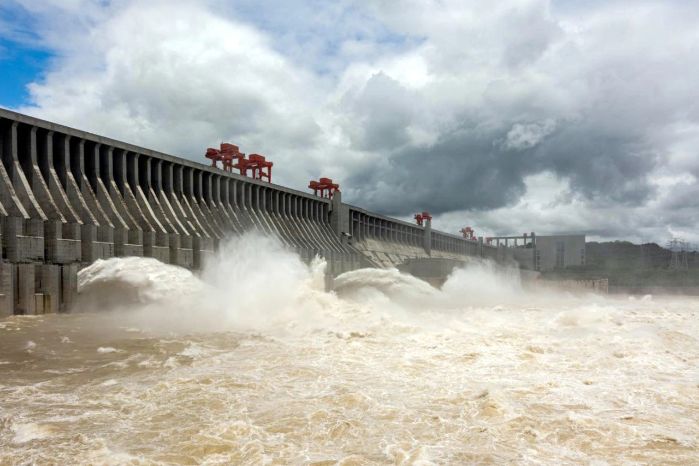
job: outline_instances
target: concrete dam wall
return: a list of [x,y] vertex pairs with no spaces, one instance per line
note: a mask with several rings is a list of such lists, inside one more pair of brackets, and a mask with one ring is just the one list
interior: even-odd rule
[[251,178],[162,153],[0,109],[0,244],[3,252],[0,261],[0,315],[60,312],[68,310],[77,293],[77,270],[93,261],[113,257],[142,256],[197,270],[217,248],[221,239],[254,229],[277,237],[306,261],[318,254],[327,259],[330,276],[358,268],[397,266],[408,260],[436,258],[460,260],[475,256],[507,260],[509,251],[431,229],[430,221],[422,227],[342,203],[340,192],[329,199]]

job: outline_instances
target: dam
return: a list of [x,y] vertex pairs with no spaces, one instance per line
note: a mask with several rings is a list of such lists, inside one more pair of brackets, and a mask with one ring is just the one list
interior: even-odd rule
[[66,312],[77,295],[77,270],[99,259],[136,256],[152,258],[196,271],[216,250],[221,240],[254,229],[277,238],[307,261],[318,255],[327,260],[329,277],[362,267],[394,267],[423,271],[422,276],[438,275],[470,257],[483,257],[502,262],[513,259],[512,249],[486,243],[482,238],[466,238],[432,229],[430,217],[421,226],[382,215],[343,202],[339,190],[330,197],[323,197],[67,127],[0,108],[0,213],[2,257],[0,261],[0,315]]

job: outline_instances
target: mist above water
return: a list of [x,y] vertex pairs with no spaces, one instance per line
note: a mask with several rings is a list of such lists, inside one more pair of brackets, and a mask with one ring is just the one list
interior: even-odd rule
[[324,293],[325,262],[318,258],[309,266],[303,263],[299,256],[288,250],[276,239],[251,233],[223,244],[198,276],[180,267],[164,264],[151,258],[136,258],[99,260],[79,273],[79,295],[78,311],[90,311],[96,309],[117,312],[120,320],[125,319],[153,330],[188,332],[235,330],[262,330],[290,325],[314,314],[323,303],[332,297]]
[[233,464],[340,462],[344,464],[386,463],[397,464],[621,462],[684,463],[699,462],[696,425],[699,420],[699,301],[687,298],[615,298],[528,289],[516,273],[479,261],[453,273],[440,291],[396,270],[364,269],[337,276],[334,293],[324,291],[322,259],[307,265],[273,239],[248,234],[223,246],[199,276],[149,259],[135,258],[102,260],[80,272],[81,311],[70,315],[9,318],[0,324],[0,463],[54,462],[122,464],[128,462]]

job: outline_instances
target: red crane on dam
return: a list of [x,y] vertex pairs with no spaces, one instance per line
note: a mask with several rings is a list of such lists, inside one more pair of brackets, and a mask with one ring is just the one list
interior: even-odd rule
[[320,177],[319,180],[311,180],[309,183],[308,188],[313,189],[314,195],[319,196],[325,198],[332,198],[335,192],[340,190],[339,184],[333,182],[331,178]]
[[241,153],[238,146],[233,144],[227,143],[222,143],[220,147],[220,151],[224,171],[232,172],[234,165],[234,160],[239,160],[244,158],[245,154]]
[[258,154],[250,154],[249,158],[246,158],[237,145],[226,143],[221,143],[220,149],[210,148],[206,150],[205,157],[212,161],[212,167],[218,168],[218,161],[222,162],[222,168],[224,171],[231,172],[236,168],[242,176],[248,176],[249,171],[253,179],[264,180],[271,182],[273,162],[267,160],[265,156]]
[[414,218],[419,226],[423,226],[424,222],[428,220],[430,221],[432,220],[432,216],[427,211],[423,211],[423,212],[415,214]]
[[466,227],[461,229],[460,231],[462,234],[464,239],[471,241],[477,241],[478,239],[473,228],[469,226]]

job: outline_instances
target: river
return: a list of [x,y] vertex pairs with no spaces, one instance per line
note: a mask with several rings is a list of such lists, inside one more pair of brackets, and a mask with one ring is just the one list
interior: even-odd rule
[[478,262],[454,273],[440,291],[394,270],[360,270],[338,277],[336,293],[323,292],[322,260],[307,266],[272,240],[249,236],[226,245],[200,276],[149,259],[131,258],[101,261],[80,272],[81,307],[73,314],[11,317],[0,321],[0,464],[504,464],[699,464],[699,299],[678,297],[609,297],[526,290],[514,275]]

